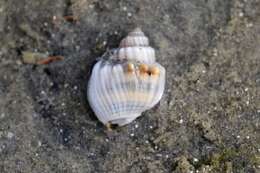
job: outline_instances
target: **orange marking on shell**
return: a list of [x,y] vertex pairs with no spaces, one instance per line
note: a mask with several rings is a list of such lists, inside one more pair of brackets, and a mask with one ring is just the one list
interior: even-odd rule
[[139,68],[140,74],[143,74],[141,75],[147,74],[149,68],[148,65],[144,64],[140,64]]
[[134,66],[134,64],[130,63],[128,63],[127,66],[127,72],[129,73],[133,73],[135,69]]
[[158,67],[153,66],[149,68],[149,72],[151,75],[158,76],[160,73],[160,71]]

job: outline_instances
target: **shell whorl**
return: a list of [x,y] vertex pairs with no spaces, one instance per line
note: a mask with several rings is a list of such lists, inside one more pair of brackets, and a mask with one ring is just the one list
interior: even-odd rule
[[149,40],[145,35],[140,28],[136,28],[125,37],[120,43],[119,48],[115,51],[113,56],[111,56],[111,59],[114,59],[122,61],[123,60],[134,61],[142,63],[146,63],[150,64],[155,62],[155,52],[153,48],[149,46]]
[[137,28],[135,29],[131,32],[121,41],[119,46],[120,48],[127,47],[134,47],[138,46],[141,47],[145,47],[149,46],[149,40],[144,34],[140,28]]

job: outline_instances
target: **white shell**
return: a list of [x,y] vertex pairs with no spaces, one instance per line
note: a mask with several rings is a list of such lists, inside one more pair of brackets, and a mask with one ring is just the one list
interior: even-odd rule
[[104,56],[100,61],[95,64],[89,81],[88,90],[88,100],[98,119],[104,124],[117,124],[120,126],[126,125],[136,119],[142,112],[151,108],[158,103],[162,96],[165,84],[165,69],[155,61],[155,52],[153,48],[149,47],[149,41],[140,28],[136,28],[135,30],[129,33],[127,37],[122,40],[118,49],[116,49],[107,57]]

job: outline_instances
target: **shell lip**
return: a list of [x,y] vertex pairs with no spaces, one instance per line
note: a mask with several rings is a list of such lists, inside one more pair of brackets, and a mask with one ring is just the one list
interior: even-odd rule
[[109,123],[114,125],[123,126],[127,124],[128,124],[134,120],[141,115],[137,113],[138,114],[134,114],[130,116],[128,115],[119,117],[115,119],[111,120],[110,119],[107,123],[103,123],[105,124]]

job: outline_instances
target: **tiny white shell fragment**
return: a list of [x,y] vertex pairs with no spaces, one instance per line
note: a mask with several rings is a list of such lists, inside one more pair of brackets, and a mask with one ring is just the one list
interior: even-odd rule
[[108,57],[104,57],[95,64],[89,81],[87,94],[89,103],[99,120],[104,124],[117,124],[121,126],[125,125],[131,122],[141,115],[142,112],[151,108],[159,102],[163,94],[165,85],[165,68],[155,61],[155,52],[153,48],[149,46],[149,41],[140,28],[137,28],[128,34],[128,36],[121,41],[119,48],[114,51]]

